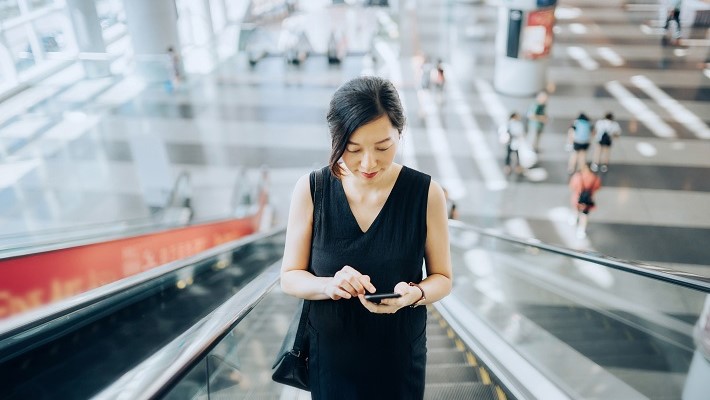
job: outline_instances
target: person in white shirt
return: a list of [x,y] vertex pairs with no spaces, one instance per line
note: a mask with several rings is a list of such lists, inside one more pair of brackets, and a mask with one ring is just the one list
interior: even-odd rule
[[592,171],[602,170],[600,172],[607,172],[609,163],[611,145],[613,140],[621,135],[621,129],[619,125],[614,119],[614,115],[610,112],[605,115],[605,117],[597,121],[594,127],[596,145],[595,149],[593,162],[591,166]]
[[675,32],[673,32],[673,37],[675,40],[679,39],[681,35],[680,14],[681,9],[682,5],[682,0],[669,0],[668,5],[667,16],[664,28],[667,32],[669,30],[671,21],[675,21]]
[[504,171],[507,176],[512,172],[513,165],[512,164],[512,155],[515,154],[516,161],[516,165],[515,169],[518,174],[522,173],[523,169],[520,163],[519,155],[518,151],[523,140],[524,140],[525,128],[520,116],[517,112],[513,112],[510,116],[505,128],[507,153],[506,155]]

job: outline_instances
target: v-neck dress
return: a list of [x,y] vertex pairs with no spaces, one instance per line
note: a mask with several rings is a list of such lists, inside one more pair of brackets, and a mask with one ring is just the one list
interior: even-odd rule
[[[372,314],[355,298],[351,299],[312,301],[308,320],[310,385],[313,399],[423,399],[426,361],[426,307],[406,307],[393,314]],[[380,212],[366,232],[362,231],[351,210],[341,182],[332,175],[327,167],[322,169],[322,198],[316,198],[314,210],[320,210],[321,214],[315,221],[309,270],[318,277],[331,277],[347,264],[370,278],[379,293],[391,292],[398,282],[420,282],[423,278],[422,269],[425,249],[427,204],[430,176],[403,166],[390,194]]]

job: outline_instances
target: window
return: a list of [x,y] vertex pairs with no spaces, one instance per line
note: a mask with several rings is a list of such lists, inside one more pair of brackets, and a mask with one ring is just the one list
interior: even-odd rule
[[54,0],[25,0],[29,9],[29,10],[33,11],[49,6],[54,5]]
[[4,21],[18,16],[20,15],[20,9],[17,0],[0,0],[0,21]]
[[37,37],[44,54],[53,53],[58,53],[67,49],[67,39],[68,35],[65,34],[66,30],[70,28],[66,16],[61,12],[54,12],[33,22]]
[[9,30],[5,32],[5,39],[15,64],[15,67],[18,73],[20,73],[27,70],[35,65],[35,49],[32,47],[27,30],[28,25],[24,25]]

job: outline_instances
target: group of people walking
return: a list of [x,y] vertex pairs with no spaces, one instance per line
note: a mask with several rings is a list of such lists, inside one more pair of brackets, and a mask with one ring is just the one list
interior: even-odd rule
[[595,146],[593,160],[590,167],[594,171],[608,172],[611,145],[614,139],[620,136],[621,130],[619,124],[615,121],[612,113],[608,112],[593,125],[588,116],[584,113],[580,113],[578,117],[573,121],[568,131],[568,148],[572,151],[568,163],[568,173],[572,174],[587,164],[587,153],[593,139]]
[[[570,153],[567,167],[572,207],[575,214],[571,220],[577,227],[577,238],[585,238],[589,212],[595,208],[594,195],[601,187],[601,178],[597,173],[606,173],[609,168],[611,145],[621,134],[621,129],[612,112],[606,113],[602,118],[593,123],[583,111],[572,122],[567,133],[566,147]],[[507,176],[513,172],[520,174],[537,162],[537,155],[540,150],[540,141],[547,119],[546,109],[548,97],[547,93],[539,92],[527,112],[527,128],[520,114],[512,111],[507,122],[500,130],[500,139],[506,148],[504,171]],[[591,163],[588,163],[587,155],[591,146],[594,152]]]

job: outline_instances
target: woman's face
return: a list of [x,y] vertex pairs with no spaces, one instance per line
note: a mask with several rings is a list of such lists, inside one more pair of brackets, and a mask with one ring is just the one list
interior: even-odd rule
[[384,115],[369,123],[360,127],[351,135],[342,158],[345,165],[355,178],[366,183],[370,183],[378,181],[392,164],[396,155],[399,142],[399,133],[392,125],[388,117]]

